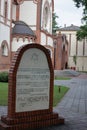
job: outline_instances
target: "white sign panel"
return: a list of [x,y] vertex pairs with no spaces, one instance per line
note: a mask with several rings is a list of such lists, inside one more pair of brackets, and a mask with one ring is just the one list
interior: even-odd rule
[[50,70],[49,70],[47,58],[45,54],[42,50],[35,48],[31,48],[24,52],[24,53],[22,57],[17,71],[16,80],[16,112],[22,112],[31,111],[40,110],[49,109],[49,102],[50,84]]

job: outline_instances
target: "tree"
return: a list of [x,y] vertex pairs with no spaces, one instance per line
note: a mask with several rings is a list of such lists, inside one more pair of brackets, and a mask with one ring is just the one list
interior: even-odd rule
[[85,38],[87,38],[87,25],[82,25],[84,26],[81,26],[79,31],[77,31],[77,40],[81,40]]
[[87,38],[87,0],[72,0],[74,1],[77,8],[81,7],[82,5],[83,9],[83,15],[82,22],[85,24],[79,28],[81,29],[77,32],[77,39],[80,40],[84,38]]
[[84,6],[86,10],[87,8],[87,0],[72,0],[76,3],[76,7]]
[[73,62],[75,63],[75,67],[77,63],[77,56],[75,54],[73,57]]
[[57,23],[56,20],[58,17],[55,12],[54,14],[53,12],[52,24],[52,33],[55,34],[57,29],[59,28]]
[[82,20],[86,22],[87,25],[87,0],[72,0],[74,1],[77,8],[81,7],[82,5],[83,9],[83,16]]

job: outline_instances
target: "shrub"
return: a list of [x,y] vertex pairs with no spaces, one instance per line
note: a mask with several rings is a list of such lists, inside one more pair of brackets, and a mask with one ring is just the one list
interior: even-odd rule
[[0,72],[0,82],[8,82],[8,72]]

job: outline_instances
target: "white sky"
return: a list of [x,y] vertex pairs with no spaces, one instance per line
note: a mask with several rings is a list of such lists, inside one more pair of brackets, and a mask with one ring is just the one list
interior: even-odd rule
[[58,24],[58,26],[59,26],[63,27],[65,23],[66,25],[67,26],[71,26],[69,25],[73,24],[77,26],[79,26],[83,23],[81,23],[82,13],[82,8],[78,8],[76,7],[74,2],[72,1],[74,0],[54,0],[54,11],[59,18],[56,19],[56,20]]

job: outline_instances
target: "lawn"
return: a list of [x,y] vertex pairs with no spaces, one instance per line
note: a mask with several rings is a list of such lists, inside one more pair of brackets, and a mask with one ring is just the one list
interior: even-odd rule
[[[63,86],[61,86],[60,93],[59,92],[59,87],[58,86],[54,86],[54,93],[53,102],[53,106],[56,106],[60,101],[65,94],[68,90],[68,88]],[[8,83],[4,83],[0,82],[0,105],[3,106],[7,105],[8,95]]]
[[55,80],[70,80],[72,78],[68,77],[61,77],[55,76]]
[[0,105],[7,105],[8,93],[8,83],[6,83],[0,82]]
[[[56,106],[61,100],[69,89],[69,88],[65,86],[60,86],[60,88],[59,88],[59,86],[56,85],[54,86],[54,95],[53,95],[53,106]],[[59,90],[60,89],[60,90]]]

